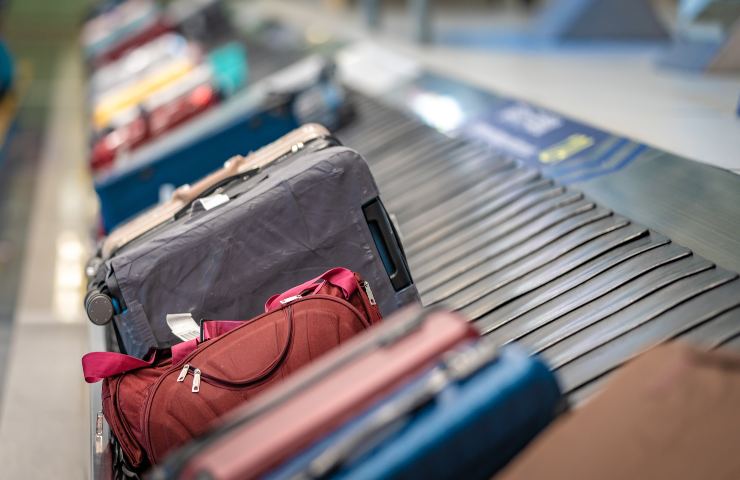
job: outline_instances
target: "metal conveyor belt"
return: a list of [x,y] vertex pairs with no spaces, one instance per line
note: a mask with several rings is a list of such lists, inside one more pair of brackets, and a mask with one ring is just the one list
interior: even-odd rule
[[484,335],[489,335],[501,344],[516,341],[542,355],[559,374],[565,391],[577,402],[595,390],[605,375],[645,348],[678,337],[712,348],[724,345],[740,348],[740,280],[736,274],[714,265],[664,236],[615,213],[532,169],[471,142],[450,138],[406,114],[354,92],[357,119],[336,134],[343,143],[360,151],[370,164],[388,210],[397,217],[412,273],[425,305],[441,303],[464,313]]

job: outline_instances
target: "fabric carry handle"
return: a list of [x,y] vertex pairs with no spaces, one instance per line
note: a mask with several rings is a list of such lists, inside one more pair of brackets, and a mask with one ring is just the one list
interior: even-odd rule
[[155,360],[156,355],[152,355],[150,360],[143,360],[124,354],[112,352],[92,352],[82,356],[82,365],[85,381],[88,383],[94,383],[109,377],[114,376],[129,371],[145,367],[151,367]]
[[[141,368],[152,367],[157,354],[152,355],[150,360],[144,360],[131,356],[114,352],[92,352],[82,356],[82,365],[84,377],[87,383],[95,383],[104,379],[110,377]],[[203,326],[203,339],[207,340],[224,334],[243,324],[243,321],[206,321]],[[171,346],[172,364],[175,365],[197,348],[199,343],[198,338]]]
[[265,304],[265,313],[281,306],[280,302],[293,297],[316,293],[326,282],[341,289],[345,299],[347,301],[357,288],[357,282],[353,272],[345,268],[338,267],[329,270],[321,275],[315,278],[288,290],[280,294],[271,296]]

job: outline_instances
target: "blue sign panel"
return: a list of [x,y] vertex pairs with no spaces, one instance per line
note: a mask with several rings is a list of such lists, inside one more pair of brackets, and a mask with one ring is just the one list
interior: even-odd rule
[[534,166],[565,183],[569,183],[612,172],[624,167],[646,148],[642,145],[575,122],[552,112],[520,101],[509,100],[492,106],[486,113],[468,122],[461,130],[461,134],[481,141],[498,151],[505,152]]

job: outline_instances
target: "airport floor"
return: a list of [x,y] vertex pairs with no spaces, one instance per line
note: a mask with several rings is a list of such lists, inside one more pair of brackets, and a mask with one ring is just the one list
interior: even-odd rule
[[[86,478],[90,445],[88,389],[82,378],[79,359],[89,348],[89,325],[83,311],[84,265],[92,249],[97,207],[86,165],[86,143],[83,71],[73,34],[73,17],[68,13],[58,32],[48,32],[46,43],[34,39],[32,29],[24,30],[23,21],[39,30],[54,12],[31,9],[30,2],[13,10],[19,25],[11,34],[46,70],[37,67],[4,159],[12,177],[2,181],[0,212],[0,264],[2,268],[2,304],[0,323],[0,462],[3,466],[1,478]],[[329,16],[313,2],[272,0],[235,5],[242,16],[269,13],[289,23],[309,23],[317,29],[351,40],[373,42],[407,56],[417,65],[493,91],[523,99],[685,157],[740,172],[740,120],[735,113],[740,93],[740,76],[710,76],[658,69],[653,62],[655,52],[648,48],[616,49],[605,53],[591,50],[539,51],[464,50],[449,45],[419,46],[410,41],[404,10],[391,10],[382,33],[368,32],[356,12],[336,12]],[[480,21],[473,15],[438,24],[442,30]]]

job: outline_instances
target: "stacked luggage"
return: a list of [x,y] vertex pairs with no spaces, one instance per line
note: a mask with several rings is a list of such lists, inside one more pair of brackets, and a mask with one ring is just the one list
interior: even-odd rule
[[[88,382],[103,380],[102,411],[118,444],[125,472],[139,472],[158,465],[155,474],[175,479],[218,467],[217,478],[240,478],[273,475],[281,479],[315,466],[325,447],[337,448],[356,436],[377,436],[377,419],[392,410],[400,420],[410,414],[409,428],[435,428],[437,440],[416,445],[412,437],[392,435],[381,444],[386,453],[397,451],[391,444],[412,442],[408,457],[396,466],[399,475],[407,475],[457,444],[455,439],[474,438],[496,430],[486,446],[437,471],[445,477],[462,470],[491,476],[563,408],[558,385],[551,372],[539,361],[512,347],[501,351],[481,339],[465,319],[441,310],[399,309],[418,300],[398,234],[384,206],[365,160],[355,151],[339,144],[324,127],[309,123],[246,157],[232,157],[225,166],[110,233],[89,265],[90,281],[85,307],[91,320],[114,331],[113,351],[89,353],[82,361]],[[280,428],[283,423],[289,436],[253,458],[238,455],[233,466],[204,455],[202,465],[189,452],[211,444],[217,459],[225,449],[253,440],[230,437],[234,431],[263,438],[259,430]],[[369,470],[380,476],[389,474],[387,460],[367,458]],[[462,401],[471,404],[462,418],[451,415]],[[496,427],[506,417],[506,431]],[[451,403],[437,402],[450,395]]]
[[[681,396],[663,362],[650,360],[665,354],[652,352],[634,362],[644,378],[617,379],[604,390],[613,398],[571,412],[556,376],[541,359],[517,345],[481,335],[466,316],[439,305],[422,307],[394,217],[388,212],[363,153],[341,143],[333,133],[352,118],[351,105],[329,59],[309,54],[256,79],[252,78],[254,48],[235,37],[220,2],[175,0],[165,8],[146,0],[111,0],[92,11],[82,37],[90,70],[90,99],[93,140],[90,164],[100,202],[104,236],[88,266],[87,316],[106,336],[105,348],[82,357],[85,380],[100,385],[93,400],[95,430],[94,451],[105,478],[208,479],[409,478],[532,478],[576,471],[575,452],[591,446],[594,460],[584,477],[599,476],[602,468],[620,472],[595,445],[580,438],[595,414],[632,427],[653,419],[660,423],[661,440],[643,447],[655,455],[671,435],[670,415],[635,408],[610,418],[601,405],[629,400],[632,390],[649,400],[656,389],[674,399]],[[737,360],[691,351],[683,354],[699,392],[725,412],[731,402],[718,396],[710,377],[721,373],[732,377]],[[444,237],[455,232],[428,218],[411,237],[432,247],[425,256],[443,253]],[[387,204],[404,216],[426,207],[397,199]],[[713,430],[731,441],[736,417]],[[605,422],[588,438],[608,438],[611,423]],[[630,477],[647,470],[640,464],[622,469]],[[366,133],[354,125],[345,138],[361,139]],[[397,138],[414,133],[389,122]],[[696,413],[678,402],[673,416]],[[435,271],[419,267],[430,283]],[[375,147],[392,151],[393,142]]]
[[196,2],[177,0],[163,9],[151,0],[127,0],[109,5],[98,15],[88,20],[83,29],[83,45],[90,69],[89,96],[92,133],[90,162],[101,207],[102,232],[109,232],[117,225],[171,194],[172,190],[208,174],[231,156],[255,150],[304,123],[317,120],[330,127],[337,127],[347,118],[349,111],[342,88],[337,83],[332,62],[320,56],[311,56],[292,63],[275,64],[276,69],[265,76],[252,78],[249,62],[250,51],[264,55],[263,47],[247,45],[234,34],[223,5],[215,0]]
[[382,313],[386,315],[417,297],[398,237],[384,208],[368,166],[357,152],[342,146],[321,126],[309,124],[248,156],[231,158],[226,166],[195,184],[179,191],[172,199],[113,231],[101,248],[86,301],[87,312],[94,323],[103,324],[112,319],[123,351],[142,358],[152,348],[168,348],[179,340],[166,323],[168,315],[185,313],[196,318],[248,318],[259,313],[268,295],[290,288],[296,281],[317,275],[339,264],[361,274]]
[[[198,180],[175,189],[169,198],[112,229],[88,265],[89,287],[84,306],[92,322],[110,331],[109,351],[88,353],[82,360],[87,381],[102,381],[101,411],[112,432],[116,473],[136,476],[151,469],[153,475],[178,478],[217,468],[225,470],[212,475],[239,478],[271,475],[281,479],[315,467],[325,447],[336,448],[382,432],[393,434],[378,445],[386,454],[411,441],[408,457],[393,468],[405,476],[437,457],[444,477],[463,470],[488,475],[500,468],[564,406],[554,377],[541,362],[512,347],[501,352],[479,338],[465,319],[441,310],[421,310],[418,297],[395,224],[385,209],[369,167],[359,153],[343,145],[323,125],[307,123],[244,157],[235,152],[224,165]],[[244,441],[241,435],[264,437],[260,431],[294,423],[300,421],[253,457],[240,455],[231,466],[217,458]],[[495,428],[496,438],[472,455],[463,455],[459,465],[441,460],[440,449],[455,448],[459,439],[483,434]],[[411,429],[435,428],[437,440],[421,443],[375,423],[390,410],[397,412],[394,422],[408,416]],[[299,65],[272,78],[273,84],[304,83],[309,65],[321,83],[331,72],[313,57]],[[390,474],[386,461],[367,457],[367,466],[378,475]],[[449,415],[460,401],[471,405],[460,419]],[[508,416],[506,431],[493,427]],[[456,399],[450,403],[437,403],[448,395]],[[192,456],[193,449],[215,455]],[[352,475],[355,468],[337,459]]]

